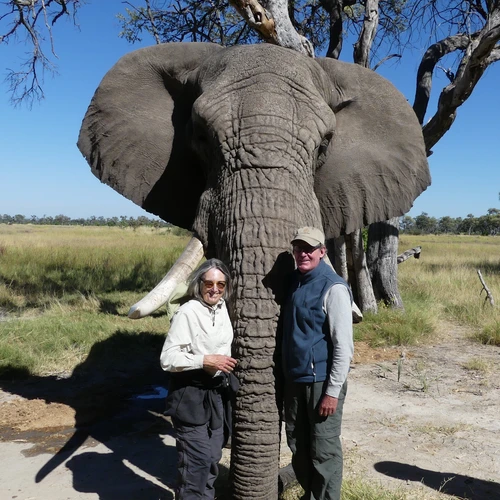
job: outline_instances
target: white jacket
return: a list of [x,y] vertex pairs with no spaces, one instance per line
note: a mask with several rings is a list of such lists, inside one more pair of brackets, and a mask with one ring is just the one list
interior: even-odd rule
[[214,354],[231,355],[231,346],[233,339],[233,330],[225,302],[222,298],[214,307],[195,299],[191,299],[180,307],[173,316],[170,328],[162,349],[160,360],[163,370],[172,372],[176,372],[203,368],[203,355]]

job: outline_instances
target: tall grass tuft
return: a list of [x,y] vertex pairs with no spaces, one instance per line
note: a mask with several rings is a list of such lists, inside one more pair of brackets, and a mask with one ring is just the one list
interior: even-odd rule
[[344,500],[408,500],[409,496],[404,492],[400,490],[391,490],[373,482],[364,481],[357,479],[348,478],[343,481],[341,499]]
[[396,310],[383,307],[380,308],[378,314],[373,314],[367,313],[361,323],[355,325],[354,330],[354,337],[356,341],[362,340],[367,342],[373,347],[396,345],[400,346],[405,345],[414,345],[425,342],[436,333],[435,316],[428,310],[408,305],[404,311]]
[[475,334],[474,336],[477,340],[483,344],[487,345],[491,345],[500,346],[500,321],[497,320],[487,325]]

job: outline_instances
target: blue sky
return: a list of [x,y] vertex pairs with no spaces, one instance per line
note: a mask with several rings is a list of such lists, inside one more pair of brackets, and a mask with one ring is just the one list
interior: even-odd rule
[[[20,44],[0,45],[0,125],[0,213],[43,216],[63,214],[72,217],[150,215],[100,182],[92,174],[76,146],[80,125],[93,94],[103,76],[121,56],[141,46],[129,44],[118,36],[120,28],[114,14],[124,10],[124,4],[119,0],[94,1],[81,9],[79,17],[80,30],[75,30],[71,22],[61,20],[53,27],[59,76],[46,75],[44,87],[45,99],[30,110],[24,106],[15,108],[10,105],[7,84],[1,84],[6,74],[6,68],[15,68],[27,48]],[[464,217],[470,213],[477,216],[485,214],[488,208],[499,207],[500,173],[498,156],[500,101],[497,97],[500,78],[500,62],[489,68],[469,99],[459,110],[457,119],[448,133],[435,147],[429,161],[433,183],[418,199],[409,214],[415,216],[425,211],[432,216]],[[377,72],[390,79],[411,103],[414,96],[414,83],[419,53],[402,64],[387,63]],[[447,82],[441,71],[434,78],[436,91]],[[141,45],[153,44],[151,39]]]

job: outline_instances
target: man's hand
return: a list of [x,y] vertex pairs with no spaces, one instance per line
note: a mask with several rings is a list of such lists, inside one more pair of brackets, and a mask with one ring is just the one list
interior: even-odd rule
[[322,398],[318,407],[318,411],[320,416],[325,417],[332,415],[336,412],[338,402],[338,398],[332,397],[325,394]]
[[226,373],[232,372],[237,362],[235,359],[229,356],[216,354],[210,355],[204,355],[203,364],[203,369],[209,373],[213,375],[219,370]]

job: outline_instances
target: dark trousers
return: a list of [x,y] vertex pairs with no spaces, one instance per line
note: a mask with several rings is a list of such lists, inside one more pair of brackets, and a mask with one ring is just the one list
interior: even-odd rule
[[307,384],[295,383],[285,383],[285,417],[287,441],[292,453],[292,463],[295,474],[299,483],[305,491],[304,499],[311,500],[340,500],[343,466],[343,456],[340,438],[343,406],[347,388],[347,382],[343,385],[339,398],[336,413],[328,417],[320,417],[317,408],[323,394],[324,382]]
[[[218,474],[218,463],[221,459],[224,440],[224,426],[217,429],[210,429],[210,423],[198,426],[184,424],[176,418],[171,418],[176,434],[176,446],[178,454],[178,476],[175,500],[187,500],[196,499],[213,500],[215,496],[214,484]],[[222,401],[219,396],[219,403],[222,409]]]

